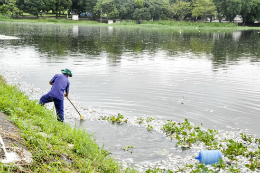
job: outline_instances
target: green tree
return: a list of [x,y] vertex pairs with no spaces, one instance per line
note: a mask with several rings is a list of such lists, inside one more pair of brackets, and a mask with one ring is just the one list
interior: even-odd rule
[[128,0],[124,2],[122,0],[120,4],[119,2],[117,6],[118,7],[119,15],[122,19],[133,19],[133,14],[135,11],[135,2],[130,0]]
[[188,2],[181,2],[177,1],[177,3],[173,5],[173,12],[178,19],[181,20],[189,13],[190,13],[191,9],[191,4]]
[[238,15],[240,13],[242,6],[242,1],[244,0],[226,0],[226,7],[227,7],[225,11],[224,12],[225,17],[226,15],[226,19],[230,21],[231,22],[233,21],[237,14]]
[[22,10],[19,10],[16,4],[16,0],[0,0],[0,13],[3,14],[11,14],[13,18],[13,15],[17,16],[21,14],[22,12]]
[[[94,8],[94,12],[96,16],[100,16],[100,15],[105,14],[109,17],[107,18],[115,18],[119,17],[119,12],[116,6],[116,5],[113,0],[98,0],[98,1],[95,7]],[[102,14],[101,13],[102,10]]]
[[7,4],[9,3],[9,0],[0,0],[0,5]]
[[148,8],[136,8],[134,14],[133,13],[133,18],[137,20],[151,20],[151,15]]
[[19,11],[20,12],[16,5],[16,0],[9,0],[8,6],[8,10],[11,12],[13,18],[13,15],[17,15],[15,16],[19,15]]
[[219,20],[220,23],[222,18],[223,17],[227,17],[225,18],[231,22],[234,20],[235,16],[239,14],[241,12],[242,6],[242,1],[244,0],[213,0],[214,5],[215,4],[217,12],[217,16]]
[[260,0],[242,0],[242,5],[240,15],[241,15],[243,19],[243,23],[246,24],[246,23],[250,24],[254,23],[256,19],[260,19]]
[[4,4],[0,6],[0,14],[8,14],[8,6],[5,4]]
[[114,19],[119,17],[119,12],[114,4],[114,9],[107,14],[108,18],[110,19]]
[[52,10],[53,14],[55,12],[56,6],[56,0],[44,0],[45,7],[44,11],[48,12],[48,11]]
[[216,8],[212,1],[213,0],[194,0],[193,4],[194,8],[192,10],[192,16],[195,17],[200,17],[204,19],[207,17],[211,17],[215,15],[217,12],[216,13]]
[[8,6],[9,1],[7,0],[0,0],[0,14],[8,14],[9,9]]
[[152,0],[145,2],[145,3],[144,7],[148,8],[152,19],[156,20],[165,19],[169,18],[170,16],[170,11],[169,9],[170,5],[168,1],[162,0]]
[[87,12],[93,12],[94,6],[96,6],[97,0],[72,0],[72,7],[71,5],[72,10],[76,10],[78,12],[82,12],[86,11]]
[[16,4],[18,5],[18,9],[19,8],[25,12],[27,12],[33,15],[36,15],[38,17],[39,12],[43,10],[45,10],[45,8],[46,8],[43,0],[17,0]]
[[98,0],[85,0],[84,7],[84,8],[86,11],[87,12],[93,12],[94,6],[96,5],[97,1]]
[[144,1],[142,0],[135,0],[135,4],[137,8],[143,8],[144,6]]
[[[58,18],[58,14],[60,17],[61,12],[67,10],[65,9],[70,9],[72,5],[72,1],[70,0],[55,0],[56,1],[55,4],[56,18]],[[50,0],[52,1],[54,0],[52,0]]]
[[219,21],[220,23],[221,21],[225,11],[227,8],[225,1],[226,2],[225,0],[213,0],[213,2],[216,7],[217,15],[217,17]]

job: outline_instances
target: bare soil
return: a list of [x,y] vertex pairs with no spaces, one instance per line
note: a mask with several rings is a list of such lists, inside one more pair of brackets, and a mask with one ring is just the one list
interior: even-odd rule
[[4,114],[5,113],[0,112],[0,134],[7,149],[12,147],[16,147],[23,148],[27,150],[26,146],[23,144],[25,143],[20,133],[20,130],[10,121],[7,119],[9,118],[8,115]]

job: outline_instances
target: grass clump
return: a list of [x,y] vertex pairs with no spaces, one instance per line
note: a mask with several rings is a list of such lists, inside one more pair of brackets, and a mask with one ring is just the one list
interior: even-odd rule
[[0,21],[16,22],[20,22],[37,23],[42,23],[59,24],[72,24],[89,25],[105,25],[102,23],[100,23],[96,21],[88,20],[77,20],[79,21],[64,18],[65,19],[48,18],[40,18],[24,19],[13,19],[7,16],[0,16]]
[[200,22],[192,22],[188,21],[190,22],[181,21],[165,20],[159,20],[157,21],[143,21],[142,24],[148,24],[159,25],[176,26],[185,26],[202,27],[238,27],[238,24],[236,23],[227,23],[211,22],[206,22],[208,23]]
[[124,20],[119,23],[113,23],[113,25],[135,25],[138,23],[134,20]]
[[201,22],[193,22],[187,21],[189,22],[183,21],[168,20],[148,21],[142,21],[140,25],[139,22],[131,20],[125,20],[120,23],[114,23],[110,25],[113,26],[129,28],[140,28],[146,30],[158,30],[163,31],[167,30],[171,32],[177,31],[180,32],[180,31],[191,32],[197,31],[198,32],[203,31],[201,32],[205,31],[210,32],[208,31],[215,32],[231,32],[239,30],[259,30],[259,27],[238,26],[238,23],[229,23],[209,22],[205,22],[207,23]]
[[2,83],[6,83],[5,82],[4,78],[0,75],[0,84]]
[[0,14],[0,21],[7,21],[12,19],[10,17],[6,15]]
[[[107,151],[99,147],[94,138],[83,129],[74,128],[69,125],[57,121],[51,111],[39,105],[37,100],[31,100],[15,86],[11,86],[5,83],[2,77],[0,75],[0,110],[10,116],[10,120],[14,122],[16,126],[20,129],[22,135],[25,140],[25,144],[29,149],[33,156],[33,163],[30,165],[23,166],[23,171],[34,172],[122,172],[120,164],[118,163],[111,157]],[[18,171],[19,173],[20,167],[15,167],[5,166],[0,163],[0,172],[7,171]],[[63,159],[65,157],[68,159]]]

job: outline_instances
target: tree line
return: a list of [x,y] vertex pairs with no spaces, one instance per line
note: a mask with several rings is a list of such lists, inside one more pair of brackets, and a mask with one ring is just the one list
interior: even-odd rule
[[224,18],[229,21],[232,22],[237,15],[241,15],[244,23],[252,23],[256,20],[260,19],[260,0],[0,0],[0,13],[5,14],[9,13],[13,15],[20,15],[23,11],[38,16],[39,12],[51,12],[56,14],[56,16],[68,10],[69,12],[73,11],[78,12],[90,12],[95,19],[101,16],[111,19],[120,18],[120,19],[141,20],[159,20],[174,19],[180,20],[188,18],[193,20],[211,18],[216,17],[220,20]]

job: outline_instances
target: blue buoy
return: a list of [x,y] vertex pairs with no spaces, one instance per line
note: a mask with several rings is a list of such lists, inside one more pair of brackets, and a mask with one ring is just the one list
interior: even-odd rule
[[222,155],[220,151],[218,150],[203,150],[205,151],[200,151],[199,156],[194,158],[197,159],[200,161],[201,164],[202,162],[206,165],[212,164],[218,162],[221,157],[222,159]]

